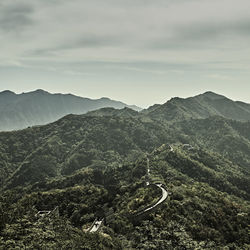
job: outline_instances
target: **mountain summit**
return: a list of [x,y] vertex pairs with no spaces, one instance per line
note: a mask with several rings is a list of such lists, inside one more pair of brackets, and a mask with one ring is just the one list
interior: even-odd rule
[[71,94],[52,94],[41,89],[39,89],[28,93],[16,94],[8,90],[0,92],[0,114],[1,118],[0,123],[0,130],[12,130],[21,129],[29,126],[46,124],[54,121],[68,114],[83,114],[87,112],[106,107],[110,107],[120,109],[127,107],[131,108],[139,112],[139,107],[133,105],[131,106],[124,103],[107,98],[93,99],[79,97]]
[[235,101],[231,100],[224,96],[209,91],[199,95],[192,97],[187,98],[183,98],[175,97],[170,100],[164,104],[160,105],[154,105],[144,112],[155,118],[165,119],[169,121],[176,120],[182,120],[192,118],[196,119],[200,119],[207,118],[211,116],[221,116],[225,118],[242,121],[250,121],[250,104]]

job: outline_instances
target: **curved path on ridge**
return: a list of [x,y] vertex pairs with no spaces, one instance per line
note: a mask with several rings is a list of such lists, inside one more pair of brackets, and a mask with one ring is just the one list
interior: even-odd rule
[[[141,215],[152,210],[162,203],[167,199],[169,193],[167,191],[164,187],[161,186],[164,184],[151,184],[156,186],[161,189],[162,193],[162,197],[153,205],[145,209],[140,212],[136,213],[136,216]],[[103,218],[100,220],[98,220],[96,219],[88,231],[89,232],[97,232],[100,228],[104,220]],[[149,159],[147,156],[147,174],[149,177],[150,173],[149,163]],[[173,148],[174,147],[170,146],[170,151],[173,152]],[[150,185],[149,181],[147,181],[146,184],[147,186]]]
[[[168,195],[168,194],[167,190],[163,187],[162,188],[162,184],[153,184],[151,185],[156,185],[157,187],[161,189],[162,193],[162,197],[153,205],[147,208],[140,212],[136,213],[136,216],[141,215],[152,210],[162,203],[167,199]],[[148,176],[150,175],[149,160],[148,156],[147,158],[147,172]],[[174,147],[170,146],[170,151],[173,152],[173,148]],[[147,186],[150,185],[149,181],[147,181],[146,184]]]
[[162,197],[153,205],[145,209],[140,212],[136,213],[136,217],[137,216],[141,215],[147,212],[149,212],[155,208],[166,200],[168,196],[168,194],[167,190],[162,187],[162,184],[152,184],[155,185],[161,189],[162,191]]
[[148,208],[142,211],[141,213],[144,213],[153,209],[159,205],[166,200],[168,196],[168,192],[162,187],[162,184],[154,184],[162,190],[162,196],[155,204]]

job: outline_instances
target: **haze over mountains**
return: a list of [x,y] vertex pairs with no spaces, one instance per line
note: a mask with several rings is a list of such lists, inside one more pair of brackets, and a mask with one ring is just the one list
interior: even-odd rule
[[119,109],[126,107],[129,107],[136,110],[141,110],[140,108],[134,105],[128,105],[124,103],[107,98],[95,99],[97,100],[75,96],[71,94],[51,94],[43,90],[36,90],[36,91],[19,94],[15,94],[15,93],[7,90],[0,93],[0,131],[5,131],[21,129],[35,125],[43,125],[56,120],[68,114],[83,114],[90,111],[105,107],[111,107]]
[[[105,107],[111,107],[116,109],[120,109],[127,107],[139,112],[142,109],[134,105],[128,105],[124,103],[106,98],[97,99],[95,100],[76,96],[69,94],[51,94],[43,90],[36,90],[36,91],[20,94],[16,94],[10,91],[4,91],[0,93],[0,131],[7,131],[21,129],[31,126],[38,125],[43,125],[57,120],[68,114],[82,114]],[[161,105],[157,104],[147,109],[142,111],[142,113],[154,117],[163,118],[169,121],[173,120],[179,120],[191,118],[206,118],[216,115],[231,119],[242,121],[246,121],[250,120],[250,104],[239,102],[235,102],[221,95],[216,94],[212,92],[207,92],[197,96],[184,99],[176,97]]]

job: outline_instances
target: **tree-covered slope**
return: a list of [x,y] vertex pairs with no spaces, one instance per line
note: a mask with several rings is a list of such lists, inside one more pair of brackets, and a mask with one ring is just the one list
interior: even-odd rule
[[29,128],[22,131],[0,133],[0,150],[2,157],[2,166],[3,175],[11,186],[22,185],[26,182],[28,183],[38,181],[48,177],[54,177],[71,173],[78,169],[85,167],[92,164],[99,164],[104,165],[116,163],[127,157],[136,157],[137,154],[143,151],[151,150],[156,146],[160,145],[168,135],[162,136],[163,128],[159,125],[149,121],[145,121],[139,117],[130,117],[117,115],[112,117],[108,116],[92,116],[88,115],[78,116],[70,115],[54,123],[45,126]]
[[152,117],[159,119],[163,119],[168,121],[179,120],[183,120],[192,118],[197,119],[207,118],[211,116],[220,116],[225,118],[237,120],[242,121],[250,121],[250,104],[239,102],[235,102],[229,99],[224,96],[219,95],[212,92],[207,92],[197,96],[184,99],[176,97],[162,105],[155,105],[146,110],[142,111]]
[[[175,118],[181,113],[173,113],[173,119],[168,122],[163,111],[160,117],[145,112],[139,113],[127,108],[121,109],[105,108],[82,115],[68,115],[48,125],[32,127],[18,131],[0,133],[0,169],[1,173],[0,206],[0,248],[9,249],[16,247],[30,249],[228,249],[248,249],[250,245],[249,237],[250,223],[250,168],[250,127],[249,122],[231,120],[220,115],[212,116],[213,112],[206,117],[197,116],[197,110],[191,115],[189,111],[179,119]],[[162,204],[146,213],[140,213],[147,208],[152,207],[161,197],[161,191],[155,183],[162,184],[169,196]],[[95,219],[104,219],[101,228],[96,234],[87,232]],[[40,210],[57,211],[49,216],[42,217],[36,216]],[[209,93],[216,101],[222,99]],[[156,105],[154,111],[161,106]]]
[[[147,174],[147,156],[141,155],[135,162],[125,162],[118,166],[94,169],[90,167],[78,171],[71,175],[38,183],[22,188],[13,189],[1,193],[1,223],[0,244],[8,249],[14,246],[24,247],[28,249],[46,247],[68,249],[131,249],[216,249],[226,247],[234,249],[247,249],[249,245],[249,221],[250,203],[240,197],[243,193],[227,179],[235,170],[234,166],[214,155],[202,150],[187,151],[181,147],[174,146],[173,151],[166,146],[162,146],[148,155],[150,171],[150,183],[159,182],[164,183],[170,196],[160,207],[140,218],[133,218],[134,211],[138,211],[159,199],[160,194],[153,185],[146,186]],[[106,218],[106,222],[99,233],[95,234],[96,239],[86,231],[97,216]],[[35,216],[39,210],[52,210],[58,206],[58,215],[48,218],[40,219]],[[228,168],[228,175],[222,176],[224,167]]]
[[146,116],[143,116],[129,109],[117,110],[108,109],[108,115],[106,110],[100,110],[100,113],[96,112],[80,116],[72,115],[67,116],[54,123],[44,126],[29,128],[22,131],[0,133],[0,138],[1,168],[2,176],[1,181],[3,186],[13,187],[19,185],[25,185],[49,178],[59,177],[65,175],[72,174],[73,172],[88,166],[97,167],[106,167],[119,164],[126,159],[134,160],[139,155],[144,152],[148,152],[165,143],[178,143],[183,144],[188,143],[198,148],[204,148],[209,151],[213,151],[219,153],[219,157],[230,160],[236,166],[238,166],[238,173],[249,176],[250,148],[249,134],[247,132],[249,128],[249,123],[237,122],[218,117],[212,117],[205,119],[190,120],[179,122],[169,125],[164,123],[156,122]]
[[182,133],[186,135],[186,141],[192,144],[194,144],[200,147],[204,147],[210,150],[220,153],[224,157],[229,159],[235,163],[250,171],[250,129],[250,122],[241,122],[229,120],[217,116],[204,119],[194,119],[175,123],[173,126]]

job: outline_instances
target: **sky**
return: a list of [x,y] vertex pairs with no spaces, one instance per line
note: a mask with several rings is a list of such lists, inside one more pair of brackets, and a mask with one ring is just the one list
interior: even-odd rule
[[164,103],[173,96],[186,97],[193,96],[209,90],[226,96],[234,100],[240,100],[250,103],[250,0],[244,0],[70,0],[0,0],[0,91],[8,89],[18,93],[41,89],[54,93],[70,93],[85,97],[94,98],[107,97],[143,107],[149,106],[156,103]]

